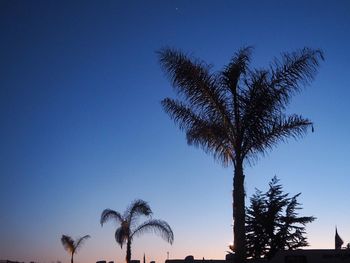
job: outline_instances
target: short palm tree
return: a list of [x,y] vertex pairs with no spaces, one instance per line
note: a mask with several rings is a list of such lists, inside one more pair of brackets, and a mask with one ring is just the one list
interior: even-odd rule
[[76,254],[79,249],[83,244],[86,239],[90,238],[89,234],[82,237],[77,239],[78,240],[73,240],[70,236],[66,235],[62,235],[61,240],[61,242],[66,251],[71,254],[71,263],[73,263],[73,258],[74,254]]
[[220,161],[226,166],[232,165],[234,169],[233,182],[233,193],[234,247],[236,254],[236,262],[243,262],[246,254],[245,233],[245,217],[244,162],[254,160],[259,154],[263,154],[278,143],[289,137],[298,137],[304,134],[312,125],[312,121],[295,114],[287,115],[285,111],[292,96],[313,79],[323,55],[321,51],[305,48],[292,53],[286,53],[282,55],[282,59],[275,59],[267,69],[254,69],[250,67],[252,47],[245,47],[237,52],[226,67],[222,71],[211,73],[211,66],[201,61],[190,57],[180,51],[168,48],[158,51],[160,63],[178,95],[179,99],[165,98],[162,102],[163,108],[186,134],[188,144],[201,147]]
[[[142,200],[135,200],[126,210],[123,215],[116,211],[110,209],[106,209],[102,212],[100,222],[101,226],[109,220],[113,220],[117,222],[120,226],[116,229],[115,236],[116,242],[120,245],[121,249],[125,243],[127,247],[126,256],[126,262],[130,263],[131,259],[131,248],[132,242],[134,238],[143,234],[147,232],[152,232],[160,235],[163,239],[171,244],[173,243],[174,237],[172,230],[168,223],[164,221],[150,218],[153,212],[148,204],[148,203]],[[138,225],[137,223],[140,216],[144,216],[149,218],[149,219],[142,223]]]

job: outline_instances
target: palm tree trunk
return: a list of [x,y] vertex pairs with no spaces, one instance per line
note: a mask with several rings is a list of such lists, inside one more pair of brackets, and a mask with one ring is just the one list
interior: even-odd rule
[[71,263],[73,263],[73,257],[74,253],[72,253],[71,258]]
[[130,263],[131,259],[131,242],[128,238],[127,245],[126,259],[126,263]]
[[245,262],[246,254],[246,249],[245,226],[245,199],[244,182],[243,165],[241,161],[238,161],[236,164],[234,173],[233,184],[233,215],[234,225],[233,229],[234,239],[235,259],[235,263],[240,263]]

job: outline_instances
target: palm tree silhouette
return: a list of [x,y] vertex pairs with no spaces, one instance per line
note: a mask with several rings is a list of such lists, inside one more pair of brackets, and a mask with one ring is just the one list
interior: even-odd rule
[[126,257],[126,262],[130,263],[131,259],[131,245],[134,237],[140,236],[144,233],[148,232],[152,232],[160,235],[163,239],[171,244],[173,243],[174,237],[172,230],[168,223],[162,220],[153,219],[151,218],[141,224],[137,225],[138,218],[141,216],[151,217],[152,211],[148,203],[142,200],[134,200],[124,213],[123,215],[116,211],[110,209],[106,209],[102,212],[100,222],[102,227],[106,221],[113,219],[121,226],[116,229],[115,236],[116,241],[122,248],[125,242],[127,246]]
[[224,69],[218,72],[211,73],[211,66],[197,59],[190,57],[178,50],[166,48],[159,51],[159,61],[178,95],[179,99],[166,98],[161,102],[165,111],[186,134],[188,144],[203,148],[205,152],[210,153],[225,166],[233,165],[234,169],[233,184],[233,219],[234,247],[236,254],[236,262],[243,262],[246,254],[245,235],[245,204],[244,175],[243,166],[246,160],[250,163],[256,159],[259,154],[263,154],[278,143],[289,137],[297,138],[303,135],[313,123],[309,120],[297,114],[287,115],[285,111],[292,96],[313,80],[320,62],[323,58],[323,51],[306,48],[290,53],[282,53],[282,59],[275,59],[267,69],[250,69],[252,47],[245,47],[238,51]]
[[86,235],[74,241],[70,236],[66,235],[62,235],[61,240],[62,246],[63,244],[64,249],[70,253],[71,257],[71,263],[73,263],[73,258],[74,254],[76,254],[79,249],[83,244],[86,239],[90,238],[90,236],[88,235]]

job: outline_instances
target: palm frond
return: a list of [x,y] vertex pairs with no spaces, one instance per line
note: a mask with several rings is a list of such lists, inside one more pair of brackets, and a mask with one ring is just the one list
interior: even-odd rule
[[168,76],[178,94],[188,101],[191,107],[195,112],[198,111],[207,116],[226,119],[227,124],[231,114],[227,111],[228,107],[226,97],[220,86],[220,82],[215,74],[210,74],[210,66],[201,61],[188,58],[186,55],[178,51],[171,49],[164,49],[159,52],[159,57],[160,63]]
[[299,91],[302,86],[307,85],[313,80],[317,72],[320,62],[324,60],[324,56],[322,50],[318,49],[304,48],[291,53],[282,53],[282,59],[275,59],[270,67],[271,75],[271,86],[280,91],[280,100],[281,104],[287,104],[292,94]]
[[101,216],[100,221],[101,226],[108,221],[108,220],[113,219],[118,223],[123,221],[123,217],[120,214],[120,213],[110,209],[106,209],[102,212]]
[[116,241],[120,246],[122,248],[124,243],[128,240],[129,236],[129,229],[122,226],[118,228],[117,229],[115,233],[115,239]]
[[220,161],[224,166],[234,163],[235,159],[235,154],[232,147],[234,139],[230,140],[231,136],[227,134],[226,129],[219,124],[221,123],[212,123],[207,121],[205,122],[197,123],[186,133],[187,141],[189,145],[193,145],[197,147],[201,147],[204,151],[213,155],[215,159]]
[[263,153],[268,149],[272,149],[276,145],[278,141],[284,141],[289,137],[296,138],[300,137],[306,133],[308,127],[312,127],[312,123],[310,120],[306,119],[301,116],[294,114],[286,118],[282,115],[277,118],[271,123],[269,125],[265,125],[264,131],[257,130],[256,132],[253,128],[250,132],[252,140],[250,141],[251,145],[247,146],[247,152],[244,154],[260,152]]
[[[162,101],[163,108],[175,122],[179,125],[180,129],[186,131],[187,141],[189,145],[194,145],[198,147],[202,147],[206,152],[211,152],[215,158],[221,161],[226,166],[235,158],[231,155],[233,150],[229,147],[234,143],[234,138],[226,135],[226,129],[218,124],[214,125],[211,120],[208,120],[197,115],[189,108],[179,101],[167,98]],[[227,138],[232,138],[230,142]]]
[[74,243],[74,252],[77,252],[79,250],[86,240],[90,238],[90,235],[86,235],[80,238],[75,242]]
[[221,73],[222,78],[221,76],[223,86],[229,88],[231,92],[231,95],[233,95],[237,92],[232,89],[232,88],[237,87],[237,85],[242,75],[246,74],[249,69],[248,67],[250,62],[251,56],[253,49],[253,47],[249,46],[247,47],[242,48],[237,52],[236,52],[230,62],[224,69]]
[[205,120],[195,113],[192,109],[188,107],[183,103],[177,100],[174,100],[169,98],[165,98],[161,103],[166,113],[173,119],[176,124],[178,124],[180,129],[183,130],[187,131],[191,129],[196,123],[205,122]]
[[195,101],[199,100],[201,96],[200,92],[203,86],[211,86],[211,80],[209,70],[210,66],[201,61],[191,59],[181,52],[170,48],[166,48],[162,49],[158,52],[160,63],[164,71],[170,80],[172,84],[175,89],[180,95],[184,95],[191,101]]
[[150,216],[152,213],[152,211],[148,203],[147,202],[140,199],[136,199],[138,200],[134,200],[127,209],[124,214],[124,218],[128,221],[131,226],[132,224],[134,219],[135,219],[139,216],[143,215],[144,216]]
[[66,235],[62,235],[61,240],[62,246],[63,244],[64,249],[70,253],[74,253],[73,252],[75,248],[74,241],[70,236]]
[[132,239],[135,236],[139,236],[145,233],[150,233],[148,232],[154,233],[161,236],[163,239],[171,244],[173,243],[174,239],[173,231],[172,230],[168,223],[162,220],[151,219],[143,223],[135,229],[131,236]]
[[240,98],[241,120],[240,134],[242,138],[242,150],[246,151],[247,146],[251,141],[253,139],[258,136],[260,137],[263,131],[264,131],[271,121],[275,119],[275,116],[279,116],[281,113],[280,107],[278,107],[278,98],[276,99],[275,91],[269,87],[267,77],[268,73],[263,70],[250,72],[249,80],[246,80],[246,89]]

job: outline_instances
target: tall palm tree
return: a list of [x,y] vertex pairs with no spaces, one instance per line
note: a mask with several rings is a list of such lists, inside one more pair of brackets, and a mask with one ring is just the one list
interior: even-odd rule
[[234,169],[233,182],[233,193],[234,247],[236,254],[236,262],[244,262],[246,252],[245,237],[245,218],[244,163],[254,160],[261,154],[265,153],[279,142],[289,137],[301,137],[312,124],[310,120],[295,114],[287,115],[285,111],[292,96],[313,80],[320,62],[323,58],[323,51],[306,48],[290,53],[283,53],[281,59],[274,59],[267,69],[254,69],[250,67],[252,48],[246,47],[239,50],[233,57],[227,66],[220,71],[212,73],[211,66],[197,59],[190,57],[178,50],[166,48],[159,51],[159,61],[178,95],[179,99],[165,98],[162,102],[163,108],[186,134],[188,144],[203,148],[205,152],[210,153],[225,166],[232,165]]
[[[168,223],[164,221],[150,218],[152,214],[152,211],[148,203],[142,200],[134,200],[131,204],[126,210],[123,215],[115,211],[110,209],[106,209],[102,212],[100,222],[101,226],[109,220],[115,220],[120,226],[116,229],[115,236],[116,241],[122,248],[125,242],[127,246],[126,257],[126,263],[130,263],[131,259],[131,245],[134,237],[140,236],[144,233],[148,232],[152,232],[160,235],[163,239],[171,244],[173,243],[174,237],[172,230]],[[138,225],[137,223],[140,216],[145,216],[149,218],[149,219],[142,223]]]
[[73,263],[73,258],[74,254],[76,254],[79,249],[83,244],[86,239],[90,238],[89,234],[82,237],[77,239],[78,240],[73,240],[70,236],[66,235],[62,235],[61,240],[61,242],[64,248],[70,253],[71,257],[71,263]]

